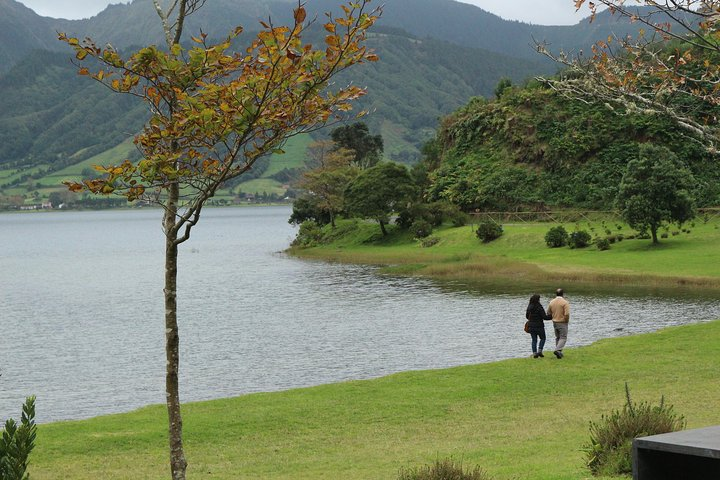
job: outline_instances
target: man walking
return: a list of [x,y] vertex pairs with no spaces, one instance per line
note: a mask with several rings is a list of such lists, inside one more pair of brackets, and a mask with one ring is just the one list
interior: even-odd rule
[[552,317],[556,340],[554,355],[560,360],[564,356],[562,351],[567,341],[568,327],[570,316],[570,307],[569,303],[564,297],[564,290],[560,288],[556,290],[556,297],[548,304],[548,315]]

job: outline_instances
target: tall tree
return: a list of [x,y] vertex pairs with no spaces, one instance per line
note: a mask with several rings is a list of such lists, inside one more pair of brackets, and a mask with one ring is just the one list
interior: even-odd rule
[[[720,138],[718,119],[720,100],[720,90],[716,87],[720,81],[720,39],[717,34],[720,9],[720,2],[703,0],[638,0],[631,5],[626,0],[572,0],[578,9],[587,3],[594,19],[599,7],[606,6],[612,14],[625,17],[643,27],[636,37],[617,38],[612,36],[597,42],[589,56],[551,53],[545,45],[539,43],[538,50],[569,67],[559,78],[544,80],[548,85],[567,96],[587,101],[604,103],[619,114],[644,113],[661,115],[671,118],[694,138],[714,150]],[[640,10],[637,5],[649,7]]]
[[337,148],[345,148],[355,152],[354,163],[360,168],[365,169],[374,166],[381,160],[384,147],[383,139],[381,135],[371,135],[368,126],[363,122],[357,122],[350,125],[343,125],[332,130],[331,137],[335,143]]
[[322,164],[316,168],[305,172],[299,182],[299,187],[308,192],[304,196],[319,210],[329,215],[330,223],[335,228],[335,217],[344,210],[345,202],[344,194],[347,187],[358,174],[360,169],[352,164],[354,152],[342,148],[328,153],[324,155]]
[[676,156],[667,148],[647,144],[641,146],[638,158],[630,161],[621,182],[616,202],[622,216],[632,228],[651,233],[653,243],[658,243],[657,231],[665,222],[681,224],[692,219],[695,215],[694,201],[690,193],[694,179],[690,171],[680,165]]
[[59,38],[75,49],[77,62],[93,58],[89,67],[82,66],[78,72],[99,81],[114,91],[137,96],[150,104],[151,118],[134,142],[144,158],[136,164],[126,160],[118,165],[96,167],[102,177],[68,185],[71,190],[102,195],[117,194],[130,201],[142,200],[159,205],[164,209],[162,224],[165,237],[165,275],[164,290],[166,345],[166,396],[169,424],[170,463],[172,479],[185,479],[187,465],[183,448],[178,378],[179,360],[179,341],[177,307],[178,246],[189,239],[193,227],[198,223],[203,207],[223,183],[248,171],[257,159],[280,148],[288,137],[318,129],[340,112],[351,110],[350,102],[365,93],[361,88],[351,86],[328,92],[328,82],[340,72],[357,63],[377,60],[363,45],[366,32],[376,21],[380,13],[379,9],[369,11],[369,0],[361,0],[342,7],[344,14],[337,18],[327,13],[325,44],[317,49],[303,42],[302,37],[311,22],[306,22],[306,10],[300,2],[294,10],[294,25],[279,27],[268,21],[244,52],[230,53],[231,44],[243,31],[239,26],[220,44],[209,44],[206,33],[192,38],[193,46],[187,49],[180,44],[185,19],[204,4],[204,0],[169,0],[165,6],[160,0],[152,0],[165,31],[166,50],[148,45],[124,60],[110,44],[101,49],[91,39],[79,40],[60,33]]
[[355,180],[350,183],[345,193],[346,209],[350,214],[375,220],[379,223],[383,236],[388,234],[385,225],[389,222],[391,214],[407,207],[416,192],[416,188],[408,169],[403,165],[391,162],[382,162],[361,172]]

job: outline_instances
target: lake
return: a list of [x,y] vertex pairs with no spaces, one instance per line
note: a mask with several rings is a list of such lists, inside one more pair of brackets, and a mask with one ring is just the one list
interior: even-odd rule
[[[191,239],[181,246],[178,295],[181,350],[181,400],[187,402],[381,376],[400,371],[439,368],[527,356],[530,352],[529,336],[521,331],[530,290],[496,291],[479,286],[382,275],[373,267],[300,260],[283,254],[296,232],[287,222],[289,206],[207,209]],[[158,209],[112,211],[0,214],[0,420],[19,417],[24,397],[37,394],[37,418],[41,422],[83,418],[132,410],[145,405],[164,403],[163,237]],[[664,327],[720,318],[720,302],[713,298],[651,295],[575,294],[565,285],[572,312],[568,348],[589,344],[599,339],[651,331]],[[545,307],[555,286],[549,283],[541,301]]]

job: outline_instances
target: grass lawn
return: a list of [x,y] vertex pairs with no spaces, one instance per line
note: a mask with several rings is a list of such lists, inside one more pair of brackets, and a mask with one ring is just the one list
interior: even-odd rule
[[[479,464],[497,480],[575,480],[592,478],[584,465],[583,445],[588,439],[588,422],[624,404],[624,381],[629,383],[634,400],[657,404],[661,396],[688,420],[688,429],[720,424],[720,410],[714,408],[720,395],[720,384],[717,380],[717,360],[720,356],[720,321],[672,328],[655,333],[600,341],[590,346],[566,350],[566,359],[520,359],[440,370],[401,373],[369,381],[359,381],[184,405],[184,422],[190,479],[342,479],[346,480],[395,479],[400,468],[418,466],[449,455],[469,466]],[[131,413],[40,426],[30,472],[33,479],[159,479],[168,477],[165,407],[151,406]]]
[[[599,284],[680,287],[720,288],[720,219],[711,219],[706,223],[698,219],[690,234],[684,233],[661,240],[659,244],[653,245],[650,240],[634,239],[613,243],[610,250],[600,251],[593,246],[581,249],[549,248],[544,244],[544,235],[554,224],[547,223],[504,225],[504,235],[497,240],[483,245],[477,238],[472,227],[444,228],[432,234],[440,240],[435,246],[424,248],[407,234],[396,231],[386,238],[380,238],[378,225],[365,223],[355,232],[340,238],[328,245],[292,250],[298,256],[338,261],[388,265],[388,270],[398,273],[407,273],[465,280],[506,279],[514,282],[541,283],[551,279],[553,283],[580,285],[595,285]],[[574,224],[565,224],[565,228],[571,233],[575,228]],[[626,235],[632,231],[625,225]]]

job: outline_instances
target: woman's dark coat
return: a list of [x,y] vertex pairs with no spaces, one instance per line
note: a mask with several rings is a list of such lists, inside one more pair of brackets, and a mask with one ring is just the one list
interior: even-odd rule
[[528,305],[526,313],[526,318],[529,322],[529,333],[541,334],[545,332],[544,320],[551,320],[553,316],[546,314],[545,310],[540,303],[532,303]]

